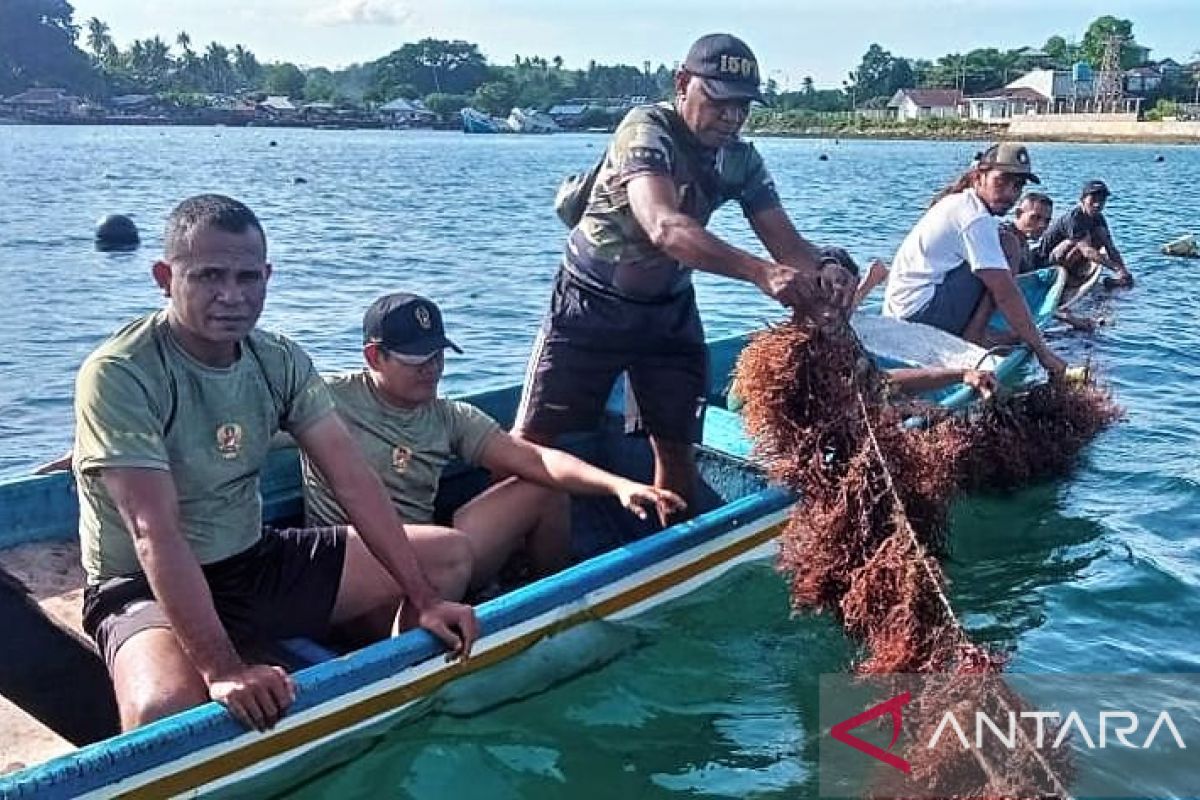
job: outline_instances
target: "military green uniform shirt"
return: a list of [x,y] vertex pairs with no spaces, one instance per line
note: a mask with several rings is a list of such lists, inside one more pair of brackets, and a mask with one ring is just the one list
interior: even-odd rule
[[75,404],[76,430],[73,461],[80,498],[80,536],[84,568],[90,583],[141,571],[132,539],[97,471],[121,466],[169,471],[178,495],[181,530],[199,561],[204,565],[235,555],[255,543],[261,535],[261,501],[258,478],[272,437],[279,428],[297,433],[333,409],[332,399],[305,352],[287,338],[255,329],[241,344],[239,359],[228,368],[207,367],[186,353],[171,334],[163,311],[128,324],[88,357],[77,376]]
[[636,107],[627,114],[614,134],[581,220],[568,238],[566,266],[578,279],[635,300],[657,300],[680,293],[690,286],[690,269],[653,245],[634,217],[628,198],[627,182],[638,175],[659,175],[669,178],[676,187],[681,211],[705,226],[718,206],[735,199],[748,218],[761,211],[781,205],[773,180],[755,146],[737,138],[717,150],[704,149],[669,103]]
[[[326,376],[325,380],[335,400],[338,411],[359,443],[371,467],[381,478],[393,504],[405,523],[427,524],[433,522],[435,498],[442,470],[455,456],[470,464],[478,464],[489,437],[501,428],[496,421],[470,404],[446,399],[437,399],[413,409],[403,409],[390,405],[377,395],[366,373],[360,372]],[[350,519],[333,497],[326,481],[305,457],[303,461],[306,511],[309,524],[318,525],[346,524]]]

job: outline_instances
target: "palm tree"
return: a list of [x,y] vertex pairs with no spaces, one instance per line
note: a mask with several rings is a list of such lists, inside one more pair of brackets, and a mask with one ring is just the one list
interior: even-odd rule
[[88,32],[87,37],[88,46],[97,60],[101,61],[108,45],[112,43],[109,26],[95,16],[87,20],[86,27]]
[[229,52],[227,48],[215,41],[210,43],[202,59],[206,76],[208,80],[208,88],[213,91],[227,93],[232,75],[229,60]]
[[173,64],[169,52],[169,47],[158,35],[144,41],[144,52],[146,79],[150,87],[157,89],[164,88],[166,78]]
[[233,49],[232,54],[234,71],[239,81],[240,88],[251,88],[257,85],[261,76],[262,68],[255,55],[241,44],[237,44]]

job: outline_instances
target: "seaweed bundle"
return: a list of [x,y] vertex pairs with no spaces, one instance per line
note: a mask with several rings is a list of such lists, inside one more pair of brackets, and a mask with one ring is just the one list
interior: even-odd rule
[[[741,354],[736,374],[746,427],[771,478],[797,491],[800,499],[782,537],[779,565],[790,581],[793,608],[832,612],[864,649],[856,671],[869,675],[909,673],[967,676],[994,675],[1004,669],[1004,655],[971,642],[948,602],[939,558],[946,554],[949,511],[954,495],[966,490],[1010,489],[1067,473],[1088,441],[1121,415],[1106,391],[1093,384],[1050,383],[1007,398],[995,398],[964,415],[894,397],[885,374],[872,363],[847,323],[825,328],[797,320],[757,334]],[[1061,797],[1066,763],[1051,764],[1031,747],[993,754],[920,748],[913,756],[913,775],[929,787],[960,787],[950,795],[978,797],[1047,796],[1047,784]],[[968,691],[960,680],[924,694],[917,704],[944,704]],[[1020,699],[994,687],[976,700],[1019,707]],[[923,425],[904,424],[918,415]]]

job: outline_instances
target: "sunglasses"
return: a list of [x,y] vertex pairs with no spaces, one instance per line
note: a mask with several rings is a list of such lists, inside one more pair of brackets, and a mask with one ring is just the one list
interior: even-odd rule
[[437,362],[441,362],[444,358],[444,350],[439,349],[433,353],[425,355],[412,355],[399,353],[387,349],[380,345],[379,350],[388,359],[397,361],[408,366],[418,367]]

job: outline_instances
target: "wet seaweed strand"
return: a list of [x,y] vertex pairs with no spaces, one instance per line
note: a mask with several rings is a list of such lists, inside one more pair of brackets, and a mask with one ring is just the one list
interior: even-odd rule
[[[1006,661],[1003,655],[971,643],[945,595],[945,577],[938,558],[945,554],[950,502],[959,491],[1014,488],[1067,473],[1085,444],[1121,415],[1106,391],[1096,386],[1045,385],[1006,399],[991,402],[965,416],[892,398],[886,378],[865,354],[848,324],[826,329],[795,321],[757,334],[741,354],[736,373],[747,430],[755,441],[755,452],[772,479],[793,489],[801,498],[783,534],[778,566],[789,579],[794,609],[833,613],[864,649],[856,670],[865,674],[931,673],[979,676],[1000,673]],[[1032,747],[998,753],[928,751],[914,755],[914,775],[930,787],[971,785],[970,797],[1016,797],[1046,795],[1033,786],[1052,786],[1060,797],[1067,796],[1060,777],[1071,770],[1064,758],[1051,765]],[[1019,709],[1020,698],[994,690],[987,701]],[[922,703],[946,702],[948,692],[964,692],[960,685],[924,697]],[[908,429],[901,423],[915,412],[929,420],[923,429]],[[1029,775],[1029,784],[1003,779]]]

